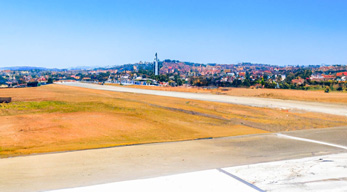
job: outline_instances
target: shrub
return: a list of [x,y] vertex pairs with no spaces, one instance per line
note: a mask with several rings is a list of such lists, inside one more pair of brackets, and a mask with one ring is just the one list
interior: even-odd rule
[[329,93],[330,91],[330,87],[328,86],[326,86],[325,91],[325,93]]
[[34,82],[28,82],[27,85],[29,87],[37,87],[38,86],[38,82],[36,81]]
[[47,84],[52,84],[53,82],[53,78],[48,78]]

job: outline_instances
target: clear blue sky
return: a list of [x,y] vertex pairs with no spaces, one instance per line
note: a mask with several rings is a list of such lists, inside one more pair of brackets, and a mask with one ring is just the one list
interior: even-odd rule
[[284,65],[333,64],[347,64],[347,0],[241,0],[237,1],[227,0],[136,0],[9,0],[0,0],[0,67],[11,66],[37,66],[46,67],[99,66],[116,65],[141,61],[152,61],[156,51],[160,59],[176,59],[180,60],[207,63],[228,63],[251,62]]

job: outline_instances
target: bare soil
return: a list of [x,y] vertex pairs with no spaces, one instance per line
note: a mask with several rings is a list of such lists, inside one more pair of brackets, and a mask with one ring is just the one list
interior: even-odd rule
[[347,121],[344,117],[331,115],[260,108],[220,103],[145,95],[104,91],[58,85],[50,85],[35,88],[1,89],[0,96],[11,96],[14,102],[7,104],[0,104],[0,157],[6,157],[37,153],[76,150],[145,143],[186,140],[213,137],[220,137],[304,129],[331,127],[346,125]]

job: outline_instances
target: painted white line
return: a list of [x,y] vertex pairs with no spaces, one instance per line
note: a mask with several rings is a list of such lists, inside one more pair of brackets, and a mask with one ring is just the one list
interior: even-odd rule
[[347,150],[347,147],[346,146],[334,144],[320,141],[314,140],[303,138],[291,136],[278,133],[276,134],[278,137],[282,137],[290,139],[303,141],[307,142],[316,143],[318,144],[330,146],[340,148]]
[[265,191],[254,185],[244,180],[239,177],[237,177],[237,176],[226,171],[220,168],[218,169],[217,170],[237,180],[250,187],[260,192],[265,192]]

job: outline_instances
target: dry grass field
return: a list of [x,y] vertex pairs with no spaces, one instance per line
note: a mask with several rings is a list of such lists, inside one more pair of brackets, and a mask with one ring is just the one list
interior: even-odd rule
[[260,108],[220,103],[209,102],[129,93],[122,93],[56,85],[48,85],[35,88],[0,89],[0,96],[12,96],[13,102],[9,104],[0,104],[0,157],[6,157],[38,153],[87,149],[134,144],[185,140],[212,137],[219,137],[272,132],[291,130],[333,127],[347,124],[347,119],[344,117],[322,114]]
[[[209,89],[190,87],[163,87],[149,86],[131,85],[126,87],[156,90],[171,91],[186,92],[201,93],[224,94],[224,95],[239,96],[256,97],[277,99],[292,100],[306,101],[319,102],[332,103],[345,104],[347,108],[347,92],[334,92],[326,93],[322,90],[307,90],[309,91],[301,90],[279,89],[261,89],[239,88],[229,88]],[[120,86],[114,84],[107,84],[111,85]]]

